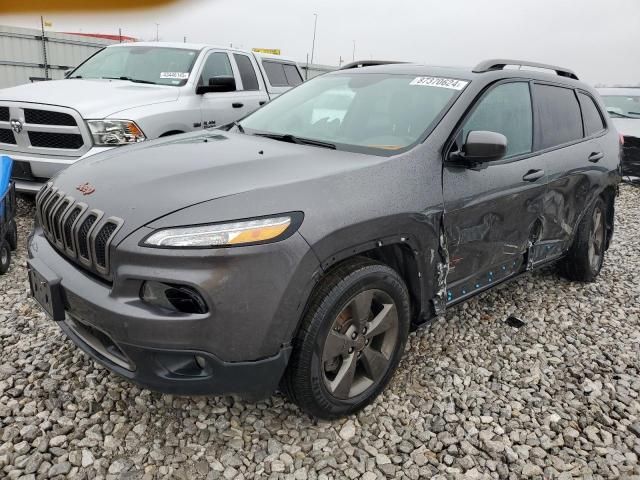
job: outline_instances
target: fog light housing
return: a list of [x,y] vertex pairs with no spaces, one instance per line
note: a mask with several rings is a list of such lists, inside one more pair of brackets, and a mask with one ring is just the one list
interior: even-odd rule
[[170,284],[153,281],[145,281],[141,287],[140,297],[145,303],[176,312],[191,314],[204,314],[208,312],[208,308],[206,303],[200,294],[194,289],[190,287],[182,285]]

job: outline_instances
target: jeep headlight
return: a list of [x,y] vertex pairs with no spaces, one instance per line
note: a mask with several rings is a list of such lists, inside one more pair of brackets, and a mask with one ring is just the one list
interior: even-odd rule
[[145,135],[135,122],[128,120],[88,120],[87,123],[92,135],[94,144],[98,146],[111,146],[122,145],[140,142],[146,140]]
[[293,215],[281,215],[272,217],[213,224],[168,228],[155,231],[141,242],[145,246],[167,248],[205,248],[234,246],[266,243],[283,239],[293,232]]

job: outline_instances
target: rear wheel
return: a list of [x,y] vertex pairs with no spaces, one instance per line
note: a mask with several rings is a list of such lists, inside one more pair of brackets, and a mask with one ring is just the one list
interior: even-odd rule
[[410,316],[409,297],[405,284],[394,270],[384,265],[365,259],[358,259],[342,265],[329,274],[317,287],[294,344],[294,350],[283,383],[283,388],[287,395],[305,411],[315,417],[330,419],[349,414],[362,408],[374,399],[384,388],[393,374],[403,353],[409,328]]
[[0,241],[0,274],[3,274],[7,272],[10,266],[11,260],[11,251],[9,243],[5,240]]
[[561,271],[569,280],[588,282],[594,282],[602,267],[606,248],[606,219],[607,208],[603,198],[598,198],[584,216],[579,224],[573,244],[567,255],[560,264]]

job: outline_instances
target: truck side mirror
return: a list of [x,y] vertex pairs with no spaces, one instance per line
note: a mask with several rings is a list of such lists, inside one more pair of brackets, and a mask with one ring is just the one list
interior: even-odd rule
[[496,132],[488,131],[470,131],[460,150],[450,154],[450,161],[468,166],[472,166],[481,163],[500,159],[506,154],[508,141],[504,135]]
[[217,92],[227,92],[236,91],[236,84],[234,76],[217,76],[209,78],[208,85],[199,85],[196,89],[196,94],[201,95],[206,93]]

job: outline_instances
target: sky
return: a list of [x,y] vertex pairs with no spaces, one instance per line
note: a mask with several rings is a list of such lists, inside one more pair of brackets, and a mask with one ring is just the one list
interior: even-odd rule
[[[53,23],[51,30],[117,34],[120,27],[123,34],[146,40],[155,39],[157,22],[160,40],[197,42],[246,48],[279,48],[283,55],[304,63],[311,56],[315,15],[317,19],[314,63],[334,65],[352,60],[355,46],[355,58],[414,61],[434,65],[471,66],[486,58],[515,58],[559,65],[574,70],[580,78],[592,84],[640,84],[640,0],[345,0],[180,0],[167,7],[140,11],[75,13],[43,12],[46,19]],[[0,15],[0,24],[39,28],[39,15]]]

